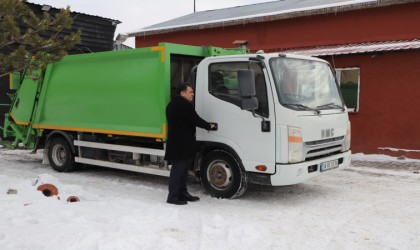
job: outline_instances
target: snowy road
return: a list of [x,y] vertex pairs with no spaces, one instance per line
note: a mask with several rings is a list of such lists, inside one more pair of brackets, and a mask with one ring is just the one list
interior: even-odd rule
[[[205,195],[199,183],[190,185],[191,193],[200,195],[201,201],[183,206],[169,205],[165,203],[167,192],[167,179],[127,172],[96,168],[70,173],[56,173],[47,165],[41,165],[41,154],[32,155],[25,151],[7,150],[1,149],[0,157],[0,250],[70,249],[74,250],[147,249],[288,249],[420,249],[420,173],[420,161],[413,163],[414,168],[396,169],[383,169],[375,167],[351,167],[343,171],[328,174],[299,185],[284,187],[252,187],[239,200],[218,200]],[[39,175],[41,179],[54,181],[64,199],[47,198],[31,184]],[[65,195],[77,195],[82,200],[78,203],[65,203]],[[17,189],[17,194],[6,194],[9,188]]]

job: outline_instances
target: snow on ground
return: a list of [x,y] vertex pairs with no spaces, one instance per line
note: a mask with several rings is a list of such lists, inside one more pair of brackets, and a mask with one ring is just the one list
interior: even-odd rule
[[361,161],[380,162],[419,162],[420,165],[420,160],[407,158],[403,160],[403,161],[395,157],[390,156],[386,155],[376,154],[371,154],[367,155],[362,153],[355,153],[357,154],[353,154],[351,159],[354,160]]
[[[420,249],[420,175],[412,169],[390,169],[350,167],[343,171],[333,172],[302,184],[283,187],[251,187],[246,194],[239,199],[232,200],[214,199],[205,194],[199,184],[190,184],[190,193],[201,195],[201,201],[183,206],[166,205],[167,178],[100,168],[93,168],[71,173],[57,173],[47,165],[41,165],[42,154],[31,154],[27,151],[0,149],[0,250],[80,249],[85,250],[134,249],[269,249]],[[53,182],[59,189],[60,200],[45,196],[35,188],[44,181]],[[68,195],[77,195],[82,202],[69,203],[65,201]],[[17,190],[18,194],[6,194],[9,188]]]

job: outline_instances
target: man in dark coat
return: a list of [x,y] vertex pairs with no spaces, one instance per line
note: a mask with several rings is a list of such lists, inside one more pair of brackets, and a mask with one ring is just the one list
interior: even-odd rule
[[176,91],[176,95],[167,106],[166,111],[166,116],[168,124],[168,136],[166,146],[165,159],[169,161],[172,164],[169,181],[169,194],[167,199],[167,203],[179,205],[187,204],[187,201],[198,201],[199,197],[190,195],[187,191],[187,183],[188,169],[195,155],[196,131],[196,127],[204,128],[208,130],[213,129],[215,125],[207,122],[198,116],[192,103],[193,101],[194,93],[191,84],[184,83],[179,85]]

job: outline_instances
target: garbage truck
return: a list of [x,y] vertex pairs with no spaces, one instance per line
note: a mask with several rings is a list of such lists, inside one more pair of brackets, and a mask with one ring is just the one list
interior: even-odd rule
[[184,82],[191,83],[195,92],[193,104],[198,114],[204,119],[217,125],[216,129],[209,131],[197,128],[196,156],[189,171],[200,179],[203,187],[211,196],[221,198],[234,198],[243,195],[250,183],[275,186],[290,185],[304,182],[308,179],[344,168],[350,164],[351,129],[347,111],[333,69],[328,62],[317,58],[291,54],[258,52],[251,55],[246,49],[235,48],[230,49],[208,46],[201,47],[167,43],[161,43],[156,46],[138,49],[65,56],[60,62],[49,64],[45,71],[18,74],[11,78],[11,88],[15,89],[10,112],[5,115],[3,137],[12,141],[12,145],[33,149],[43,149],[52,168],[57,171],[64,172],[75,170],[80,166],[91,165],[169,177],[171,163],[164,160],[167,125],[165,109],[171,99],[178,84]]

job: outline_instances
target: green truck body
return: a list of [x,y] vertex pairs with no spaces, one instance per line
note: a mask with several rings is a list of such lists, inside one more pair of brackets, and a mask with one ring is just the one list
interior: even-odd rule
[[[67,56],[59,62],[49,65],[45,73],[37,80],[25,75],[16,94],[10,113],[6,115],[4,137],[13,137],[15,146],[19,143],[23,143],[25,147],[32,148],[36,147],[36,141],[41,137],[44,130],[55,130],[100,133],[110,135],[122,135],[166,139],[166,125],[165,108],[170,99],[172,85],[178,84],[176,77],[180,74],[174,68],[181,69],[186,76],[189,70],[204,57],[245,53],[243,49],[225,49],[213,47],[201,47],[162,43],[157,46],[131,50],[107,52]],[[190,80],[179,76],[179,81]]]

